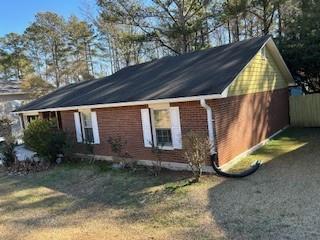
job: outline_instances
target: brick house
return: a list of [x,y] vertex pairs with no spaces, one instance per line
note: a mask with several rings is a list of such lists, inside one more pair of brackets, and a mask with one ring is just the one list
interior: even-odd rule
[[[187,165],[184,160],[182,138],[190,130],[206,134],[214,144],[213,152],[217,153],[221,169],[227,169],[242,156],[253,150],[289,125],[288,102],[288,86],[293,83],[293,79],[274,42],[270,36],[266,36],[178,56],[167,57],[149,62],[127,67],[105,78],[82,82],[65,86],[16,110],[22,118],[25,125],[37,117],[57,119],[59,127],[71,133],[77,143],[90,142],[94,145],[94,154],[102,159],[112,160],[112,154],[107,139],[111,137],[120,137],[127,140],[127,152],[142,164],[151,164],[156,158],[151,149],[152,143],[163,148],[164,167],[179,169],[185,169]],[[212,169],[208,165],[206,170]]]

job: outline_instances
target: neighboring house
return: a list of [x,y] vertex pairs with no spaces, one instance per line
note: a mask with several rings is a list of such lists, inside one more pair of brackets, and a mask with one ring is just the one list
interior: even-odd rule
[[183,136],[190,131],[204,133],[215,145],[213,151],[217,152],[220,166],[227,166],[235,159],[287,126],[289,122],[288,103],[288,85],[293,83],[293,79],[270,35],[266,36],[178,56],[167,57],[138,65],[127,67],[108,77],[65,86],[18,109],[27,122],[38,116],[45,118],[53,117],[57,119],[60,127],[72,134],[78,143],[88,141],[94,143],[94,153],[104,159],[109,159],[112,154],[106,139],[120,136],[127,141],[127,152],[143,164],[149,164],[158,157],[151,152],[152,143],[165,149],[162,156],[164,161],[163,166],[174,168],[186,168],[186,164],[183,155]]
[[6,80],[0,79],[0,118],[4,117],[12,119],[13,122],[12,129],[13,134],[17,136],[21,134],[21,125],[19,122],[19,117],[11,114],[12,111],[21,106],[23,100],[24,101],[25,101],[29,99],[29,94],[22,90],[21,90],[19,81],[15,80]]

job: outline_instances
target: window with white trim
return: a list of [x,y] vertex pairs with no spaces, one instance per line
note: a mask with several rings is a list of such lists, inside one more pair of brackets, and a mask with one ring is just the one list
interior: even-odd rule
[[172,139],[171,124],[170,113],[169,109],[154,109],[152,110],[153,122],[153,136],[155,143],[156,146],[163,147],[172,147]]
[[144,147],[152,147],[153,145],[166,150],[182,149],[182,140],[181,131],[180,118],[179,107],[170,107],[168,103],[167,106],[149,106],[150,108],[141,109],[141,116]]
[[34,113],[30,114],[24,114],[22,115],[23,127],[25,128],[32,122],[38,119],[39,119],[39,114],[37,113]]
[[91,111],[81,111],[80,114],[81,119],[82,135],[83,141],[89,143],[94,143],[94,139],[93,130],[92,124]]
[[27,119],[28,123],[32,123],[31,122],[36,120],[40,117],[37,115],[27,115]]

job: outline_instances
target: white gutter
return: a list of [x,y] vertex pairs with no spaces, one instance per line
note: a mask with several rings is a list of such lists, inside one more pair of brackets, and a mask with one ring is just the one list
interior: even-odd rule
[[212,154],[216,153],[215,142],[214,130],[213,121],[213,115],[211,107],[208,105],[207,104],[205,99],[204,98],[200,100],[200,102],[201,106],[206,109],[207,113],[207,123],[208,127],[209,139],[210,143],[212,144],[211,153]]

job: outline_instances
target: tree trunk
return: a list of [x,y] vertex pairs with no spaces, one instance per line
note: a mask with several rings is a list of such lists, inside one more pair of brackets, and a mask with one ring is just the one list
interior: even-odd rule
[[239,18],[240,17],[236,16],[235,23],[235,30],[236,32],[235,33],[236,41],[240,41],[240,31],[239,22]]
[[230,24],[230,20],[228,19],[227,23],[228,35],[229,43],[232,43],[231,34]]
[[54,45],[52,49],[52,59],[54,68],[55,78],[56,87],[59,88],[60,86],[60,79],[58,65],[57,52],[57,48],[58,50],[57,44],[54,43]]
[[282,12],[280,3],[279,2],[277,8],[278,6],[278,28],[279,40],[281,43],[282,35]]

